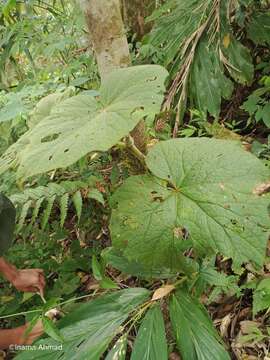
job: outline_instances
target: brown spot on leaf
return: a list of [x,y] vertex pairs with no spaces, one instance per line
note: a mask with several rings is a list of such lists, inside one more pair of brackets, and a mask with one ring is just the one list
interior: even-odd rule
[[225,188],[225,187],[223,183],[219,183],[219,186],[224,192]]
[[262,195],[266,193],[270,192],[270,181],[269,181],[265,183],[263,183],[255,187],[252,192],[253,192],[253,194],[261,196]]

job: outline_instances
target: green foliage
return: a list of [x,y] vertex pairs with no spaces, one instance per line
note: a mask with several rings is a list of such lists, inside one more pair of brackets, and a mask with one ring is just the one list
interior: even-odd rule
[[113,197],[113,212],[111,222],[111,229],[113,246],[121,251],[130,260],[137,261],[150,269],[162,266],[180,270],[183,259],[181,253],[192,246],[200,255],[218,252],[233,259],[237,266],[246,261],[250,261],[259,266],[263,264],[269,230],[268,205],[270,200],[256,194],[256,188],[269,179],[269,172],[258,159],[241,148],[240,144],[236,142],[212,139],[200,138],[172,140],[158,144],[148,154],[146,161],[152,175],[135,176],[127,179]]
[[13,6],[6,6],[11,2],[6,2],[6,5],[0,4],[0,69],[1,89],[5,89],[18,86],[36,81],[48,84],[63,83],[69,84],[73,86],[81,86],[89,81],[97,81],[97,73],[92,54],[87,51],[86,40],[84,36],[84,21],[83,16],[76,2],[72,0],[67,2],[49,0],[45,2],[37,0],[23,2],[13,1]]
[[[70,204],[70,199],[73,203],[77,214],[78,221],[80,220],[83,206],[83,197],[82,193],[88,195],[87,197],[91,198],[91,190],[95,188],[95,184],[98,178],[90,177],[87,182],[79,181],[63,181],[59,183],[52,182],[47,184],[46,186],[40,186],[33,188],[26,188],[23,192],[11,195],[11,201],[19,208],[21,208],[21,212],[17,214],[18,220],[18,226],[17,231],[19,232],[22,228],[25,222],[26,218],[28,218],[30,214],[30,208],[32,212],[31,223],[32,226],[36,221],[39,215],[40,217],[42,212],[41,210],[43,207],[43,213],[41,223],[41,228],[44,229],[47,225],[53,209],[54,205],[59,204],[60,214],[60,224],[62,228],[65,222]],[[101,198],[102,194],[100,194]]]
[[45,333],[55,340],[61,343],[63,343],[64,340],[60,333],[60,332],[54,323],[51,319],[45,316],[42,319],[42,324],[44,328]]
[[137,337],[135,341],[134,346],[131,357],[131,360],[167,360],[168,358],[167,346],[165,330],[164,322],[162,313],[158,304],[148,311],[140,327]]
[[[10,288],[0,285],[1,316],[8,316],[8,326],[19,326],[23,321],[15,312],[23,312],[32,329],[38,319],[42,319],[46,335],[35,343],[39,350],[20,352],[15,359],[74,360],[167,359],[176,346],[183,360],[230,359],[200,299],[208,303],[224,295],[242,296],[246,304],[246,287],[253,290],[253,316],[269,308],[269,283],[267,278],[245,284],[251,267],[253,276],[264,263],[266,246],[269,235],[269,169],[265,165],[269,156],[269,145],[260,143],[266,139],[269,123],[269,51],[265,48],[269,43],[269,12],[266,1],[168,0],[148,19],[154,22],[154,28],[142,44],[129,44],[135,62],[159,63],[169,69],[168,90],[163,103],[164,83],[168,74],[160,65],[142,65],[116,70],[107,76],[96,92],[99,82],[92,50],[86,44],[85,25],[75,0],[65,2],[57,0],[19,2],[10,0],[0,5],[0,119],[0,173],[7,171],[1,178],[0,190],[8,194],[17,208],[17,238],[14,247],[7,253],[8,259],[18,267],[44,268],[47,278],[46,303],[42,304],[39,295],[21,294]],[[131,132],[142,118],[146,123],[150,151],[145,155],[137,148]],[[55,324],[44,315],[52,307],[62,307],[64,318]],[[260,137],[252,143],[250,152],[264,159],[264,163],[242,148],[239,140],[250,140],[249,134],[259,133]],[[252,328],[244,341],[262,341],[267,336],[258,329]],[[249,92],[242,108],[249,113],[250,119],[242,111],[239,117],[234,115],[235,109]],[[95,299],[82,304],[77,301],[91,297]],[[172,135],[181,139],[162,141],[152,147],[157,141],[170,139]],[[132,164],[138,160],[142,166],[139,170]],[[152,299],[146,287],[154,291]],[[187,107],[191,108],[190,115],[185,113]],[[235,83],[239,84],[233,98]],[[253,83],[254,63],[256,75]]]
[[214,263],[207,263],[202,265],[198,273],[198,275],[195,279],[192,285],[192,293],[199,297],[205,291],[211,286],[212,290],[209,295],[207,303],[211,303],[211,302],[216,300],[220,294],[228,294],[232,295],[235,294],[239,296],[241,292],[239,287],[237,284],[239,280],[238,276],[232,275],[228,275],[222,272],[218,272],[214,267]]
[[123,335],[116,343],[109,353],[106,357],[105,360],[125,360],[126,358],[127,339],[127,335]]
[[205,309],[197,300],[188,295],[183,291],[178,291],[172,298],[170,304],[170,316],[176,339],[177,344],[183,360],[207,360],[211,359],[216,360],[229,360],[230,358],[229,354],[225,351],[220,339],[209,318]]
[[[65,339],[63,350],[38,351],[30,352],[23,352],[16,357],[16,360],[39,359],[66,359],[70,360],[75,359],[95,360],[100,358],[112,340],[121,330],[121,325],[127,318],[130,312],[134,311],[138,306],[148,299],[149,293],[146,289],[138,288],[132,288],[105,295],[81,305],[75,310],[58,323],[58,325],[61,336]],[[51,339],[37,341],[36,345],[57,345],[58,341]]]
[[263,86],[257,89],[249,95],[247,99],[243,104],[241,108],[249,113],[251,119],[255,119],[256,123],[263,122],[267,128],[270,128],[270,76],[264,76],[260,82]]
[[270,44],[269,30],[270,24],[270,11],[266,11],[262,12],[258,11],[254,13],[253,14],[248,25],[247,26],[247,34],[250,39],[256,44],[258,45],[262,44],[266,45],[266,46]]
[[268,330],[268,335],[264,335],[258,326],[258,323],[250,321],[247,321],[245,325],[245,335],[240,336],[239,341],[242,344],[261,342],[263,340],[269,337],[269,327]]
[[163,97],[164,83],[167,73],[162,67],[151,65],[116,70],[107,76],[100,89],[100,96],[96,97],[88,95],[79,95],[62,102],[53,108],[50,116],[44,118],[32,129],[23,135],[18,142],[11,146],[2,157],[0,163],[0,172],[6,170],[8,166],[19,165],[18,176],[25,178],[59,168],[64,168],[71,165],[90,152],[97,151],[106,151],[128,134],[143,117],[155,115],[159,110]]
[[237,82],[244,84],[250,84],[253,78],[253,70],[252,60],[248,49],[241,44],[234,34],[231,24],[230,12],[235,4],[224,0],[220,2],[196,0],[183,2],[179,0],[173,0],[165,4],[163,11],[159,9],[156,15],[152,16],[149,20],[155,19],[155,25],[149,38],[149,42],[156,48],[162,47],[163,57],[159,62],[170,68],[170,74],[173,80],[166,106],[173,105],[173,98],[177,97],[177,106],[178,116],[182,119],[187,102],[187,96],[192,106],[205,113],[209,112],[214,118],[219,116],[222,99],[230,99],[233,89],[233,84],[228,75]]
[[266,309],[268,310],[270,307],[270,279],[268,278],[267,278],[260,281],[254,292],[253,301],[253,314],[255,315],[259,312]]

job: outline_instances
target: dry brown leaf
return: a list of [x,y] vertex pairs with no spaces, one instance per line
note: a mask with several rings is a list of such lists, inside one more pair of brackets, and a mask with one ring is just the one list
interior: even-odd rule
[[245,335],[250,333],[250,331],[254,328],[258,328],[260,325],[260,323],[255,321],[247,320],[243,321],[241,321],[240,324],[241,333]]
[[61,312],[56,308],[48,310],[45,314],[45,316],[49,318],[50,320],[55,321],[61,317]]
[[228,338],[228,329],[231,323],[232,315],[231,313],[227,314],[221,321],[220,328],[220,332],[222,337]]
[[157,289],[154,293],[152,297],[151,301],[155,301],[160,299],[166,296],[170,293],[175,289],[175,286],[173,285],[166,285]]

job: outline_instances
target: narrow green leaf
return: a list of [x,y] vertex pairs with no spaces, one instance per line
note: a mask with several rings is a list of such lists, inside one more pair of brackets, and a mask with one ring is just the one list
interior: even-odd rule
[[24,337],[27,338],[30,333],[33,329],[36,324],[41,318],[41,316],[39,315],[35,315],[37,316],[34,316],[30,322],[29,324],[28,322],[28,326],[24,334]]
[[159,305],[156,305],[148,311],[140,327],[137,338],[136,338],[131,356],[131,360],[167,360],[168,358],[167,346],[163,316]]
[[99,281],[103,279],[103,272],[102,268],[95,255],[93,255],[92,258],[92,267],[93,275],[95,278],[95,279]]
[[125,360],[126,358],[127,340],[127,336],[126,334],[122,336],[119,339],[110,351],[106,357],[105,360]]
[[53,206],[56,196],[49,197],[46,209],[44,211],[41,223],[41,227],[43,231],[46,227],[48,223],[49,217],[50,217]]
[[88,198],[93,199],[99,202],[103,205],[105,204],[103,196],[101,192],[96,189],[92,189],[92,191],[91,189],[88,195]]
[[204,307],[200,304],[198,300],[193,298],[183,290],[179,290],[174,296],[173,294],[170,304],[170,316],[178,348],[181,354],[182,360],[230,360],[230,355],[226,352],[221,340],[218,335]]
[[59,342],[63,343],[64,341],[64,339],[61,334],[59,330],[51,319],[46,316],[45,315],[42,319],[42,325],[43,323],[44,330],[50,337]]
[[[50,349],[48,352],[43,350],[30,351],[26,351],[19,353],[15,360],[38,360],[42,359],[63,360],[96,360],[102,358],[102,355],[113,339],[121,330],[121,325],[127,318],[130,312],[134,311],[136,307],[143,303],[149,299],[149,291],[141,288],[131,288],[107,294],[96,299],[79,305],[77,309],[72,312],[59,321],[58,326],[61,334],[65,340],[62,350],[58,350]],[[35,343],[36,346],[43,345],[51,346],[60,344],[57,340],[46,338]]]
[[112,280],[108,277],[104,276],[100,282],[100,287],[104,289],[115,289],[119,288],[117,284]]
[[76,211],[78,220],[78,222],[80,221],[82,210],[83,201],[82,200],[82,196],[80,190],[76,191],[72,198]]
[[44,200],[44,197],[42,197],[38,199],[36,203],[35,207],[32,214],[31,224],[34,224],[38,216],[40,209],[41,206]]
[[19,219],[17,230],[18,233],[22,228],[24,224],[26,218],[28,214],[29,209],[32,203],[32,201],[30,200],[23,205]]
[[60,202],[60,224],[61,228],[63,227],[67,216],[68,206],[69,195],[70,194],[66,193],[61,197]]

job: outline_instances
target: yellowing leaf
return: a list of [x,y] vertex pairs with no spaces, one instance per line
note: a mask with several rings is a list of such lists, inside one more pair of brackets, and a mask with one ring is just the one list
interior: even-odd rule
[[155,301],[165,297],[166,296],[172,292],[175,288],[175,286],[173,285],[165,285],[165,286],[158,288],[154,293],[152,297],[151,301]]
[[226,49],[229,47],[231,41],[230,38],[230,34],[226,34],[223,39],[223,44]]

